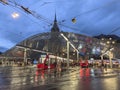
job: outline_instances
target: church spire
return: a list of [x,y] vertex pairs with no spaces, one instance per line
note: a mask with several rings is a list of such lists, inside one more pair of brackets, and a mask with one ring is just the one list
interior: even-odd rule
[[55,13],[54,24],[56,22],[57,23],[56,15],[56,11]]
[[55,11],[55,15],[53,27],[51,28],[51,32],[59,32],[59,28],[57,22],[56,12]]

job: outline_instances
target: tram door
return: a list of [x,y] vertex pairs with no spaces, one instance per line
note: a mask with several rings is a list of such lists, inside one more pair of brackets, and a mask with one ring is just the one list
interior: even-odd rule
[[41,55],[41,57],[39,59],[37,66],[37,68],[42,69],[47,69],[46,65],[47,67],[46,62],[46,55]]
[[50,58],[49,55],[44,55],[44,58],[42,55],[41,59],[40,59],[38,64],[37,67],[41,69],[53,69],[54,67],[54,65],[53,60],[54,62],[53,58]]

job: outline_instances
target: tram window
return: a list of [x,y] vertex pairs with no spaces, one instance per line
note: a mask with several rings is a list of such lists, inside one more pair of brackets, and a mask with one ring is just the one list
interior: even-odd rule
[[47,60],[45,64],[48,65],[48,61]]
[[50,60],[50,64],[53,64],[55,61],[52,57]]

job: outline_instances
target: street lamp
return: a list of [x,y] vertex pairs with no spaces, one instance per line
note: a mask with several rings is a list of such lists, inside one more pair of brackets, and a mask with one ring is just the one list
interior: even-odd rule
[[12,16],[14,19],[19,17],[19,14],[15,12],[11,14],[13,15]]

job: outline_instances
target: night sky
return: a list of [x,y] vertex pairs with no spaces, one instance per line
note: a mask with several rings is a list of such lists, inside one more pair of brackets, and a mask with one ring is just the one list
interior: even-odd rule
[[[106,34],[106,35],[110,34],[114,34],[120,36],[120,29],[119,31],[120,23],[120,0],[45,0],[0,0],[0,51],[4,52],[23,40],[31,36],[39,33],[50,32],[54,19],[55,14],[56,12],[58,24],[61,31],[78,33],[90,36],[93,36],[101,34]],[[76,18],[76,23],[71,22],[72,18]]]

